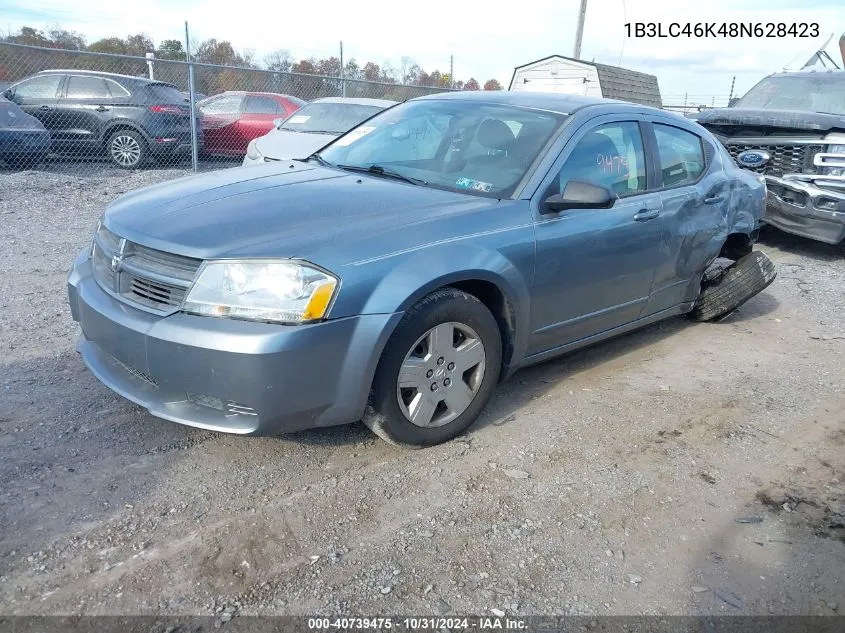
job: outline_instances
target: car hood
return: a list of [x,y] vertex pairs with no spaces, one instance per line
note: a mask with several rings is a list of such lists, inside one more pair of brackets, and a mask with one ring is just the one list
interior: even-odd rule
[[388,253],[444,238],[443,231],[455,230],[439,219],[497,205],[497,200],[417,186],[381,178],[354,174],[296,161],[216,171],[163,183],[133,192],[118,199],[105,211],[103,222],[107,228],[121,237],[160,250],[202,259],[242,257],[288,257],[308,259],[324,265],[343,264]]
[[751,108],[725,108],[721,109],[708,109],[699,113],[695,120],[701,125],[715,132],[730,135],[750,135],[774,128],[778,130],[825,133],[835,131],[845,131],[845,115],[828,114],[804,111],[755,109]]
[[337,134],[307,133],[275,129],[256,140],[256,146],[260,153],[268,158],[281,160],[301,158],[306,158],[336,138]]

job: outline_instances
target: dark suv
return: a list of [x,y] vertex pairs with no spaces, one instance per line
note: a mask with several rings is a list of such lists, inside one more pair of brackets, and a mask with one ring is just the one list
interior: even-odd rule
[[41,72],[14,84],[3,93],[6,98],[15,102],[26,112],[38,118],[51,133],[52,150],[58,153],[86,156],[100,156],[104,153],[120,168],[136,168],[150,161],[168,162],[190,154],[191,140],[190,107],[178,89],[173,85],[144,78],[101,72],[78,70],[50,70]]

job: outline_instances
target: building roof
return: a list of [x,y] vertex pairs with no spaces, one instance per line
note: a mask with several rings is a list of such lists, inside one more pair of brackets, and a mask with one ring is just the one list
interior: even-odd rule
[[632,102],[659,108],[663,105],[656,76],[620,67],[592,62],[559,55],[551,55],[546,57],[515,67],[509,88],[512,87],[516,74],[519,70],[538,63],[556,58],[592,66],[596,68],[603,97]]

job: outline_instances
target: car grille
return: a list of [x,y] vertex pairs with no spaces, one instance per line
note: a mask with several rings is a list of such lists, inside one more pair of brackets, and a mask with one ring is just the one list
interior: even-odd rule
[[750,150],[766,151],[772,158],[764,165],[754,168],[738,165],[742,168],[759,174],[779,177],[791,173],[814,173],[813,158],[815,154],[824,150],[823,145],[767,145],[759,144],[753,145],[727,142],[725,146],[730,154],[735,160],[740,153]]
[[101,225],[95,236],[92,250],[93,276],[104,290],[126,302],[159,314],[169,314],[178,309],[200,265],[201,260],[159,251],[122,239]]

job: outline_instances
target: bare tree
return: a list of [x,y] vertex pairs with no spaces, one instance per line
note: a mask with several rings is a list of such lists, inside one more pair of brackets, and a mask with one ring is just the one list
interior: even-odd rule
[[70,50],[86,50],[86,40],[81,34],[75,31],[64,30],[61,26],[57,25],[48,30],[49,37],[55,47]]
[[288,50],[283,49],[279,49],[268,54],[264,59],[264,66],[269,70],[277,72],[290,72],[294,62],[293,58]]

